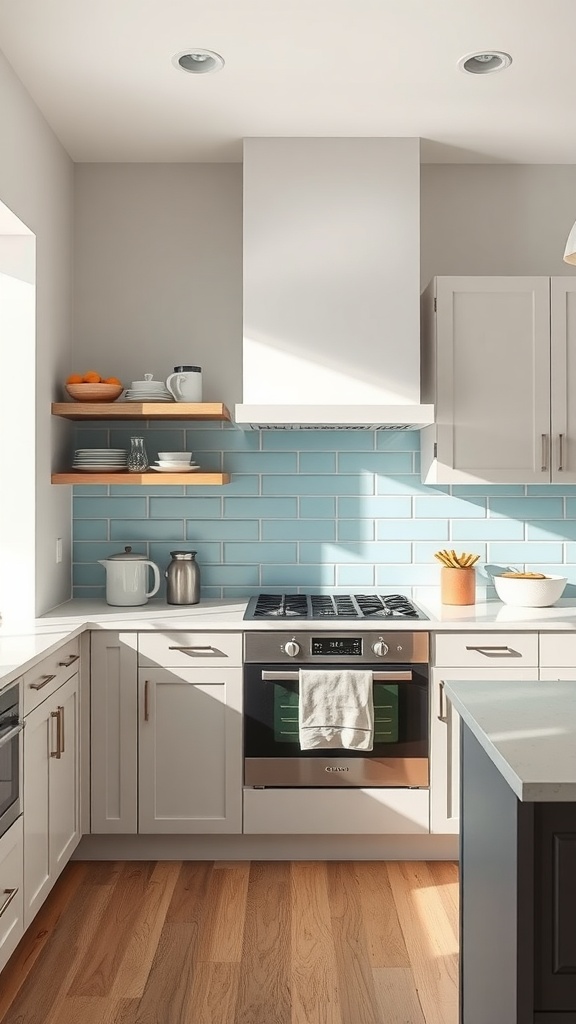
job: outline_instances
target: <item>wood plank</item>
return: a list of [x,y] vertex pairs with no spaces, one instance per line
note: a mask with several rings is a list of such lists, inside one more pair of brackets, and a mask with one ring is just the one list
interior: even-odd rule
[[198,862],[186,862],[181,866],[178,878],[166,917],[167,923],[184,923],[193,925],[198,932],[203,922],[204,910],[204,900],[209,889],[212,870],[212,865],[207,862],[196,861]]
[[197,959],[204,962],[241,963],[245,917],[250,868],[249,861],[212,870],[206,898],[211,911],[206,917],[197,954]]
[[112,1000],[106,997],[88,996],[69,996],[64,999],[59,1009],[58,1024],[134,1024],[138,1011],[139,999],[132,999]]
[[338,975],[343,1024],[381,1024],[379,1008],[377,1003],[372,972],[369,962],[366,936],[364,926],[360,892],[354,864],[330,862],[327,866],[329,896]]
[[52,941],[54,933],[61,919],[68,911],[69,905],[86,874],[86,865],[78,862],[72,862],[66,868],[58,880],[49,896],[17,947],[1,975],[0,994],[0,1020],[3,1020],[7,1012],[23,985],[45,947]]
[[413,975],[410,968],[395,967],[373,968],[374,983],[377,1001],[380,1008],[382,1022],[386,1024],[427,1024],[418,997]]
[[139,999],[143,994],[152,963],[159,943],[166,916],[180,872],[181,864],[177,862],[163,862],[155,866],[149,881],[123,956],[121,948],[119,950],[121,960],[112,989],[113,996],[117,999]]
[[114,888],[114,895],[102,924],[93,942],[78,965],[66,994],[80,996],[106,996],[110,994],[121,963],[121,953],[133,932],[141,906],[144,901],[154,866],[148,862],[126,862]]
[[447,916],[427,865],[420,862],[389,862],[388,871],[395,902],[426,1024],[456,1024],[458,1013],[457,938]]
[[194,403],[148,402],[144,403],[115,401],[107,403],[99,402],[74,402],[52,403],[51,411],[52,415],[75,420],[87,419],[126,420],[148,419],[209,420],[231,421],[231,415],[224,403]]
[[74,471],[51,474],[51,480],[52,484],[67,485],[94,485],[98,484],[162,486],[171,484],[200,485],[224,485],[230,482],[230,475],[226,473],[204,472],[182,473],[157,473],[152,471],[141,473],[132,473],[125,471],[117,473],[90,473]]
[[372,968],[408,968],[410,964],[387,871],[386,862],[355,862],[355,873],[359,883],[362,913],[367,944],[369,962]]
[[239,963],[220,963],[205,962],[197,964],[194,973],[191,995],[186,1017],[182,1019],[182,1024],[229,1024],[233,1019],[237,998],[241,968]]
[[437,861],[426,863],[440,895],[444,909],[447,915],[455,935],[459,935],[459,880],[457,863]]
[[147,981],[143,996],[139,1005],[135,1024],[181,1024],[189,1020],[189,1008],[193,986],[193,981],[195,968],[194,957],[197,936],[194,928],[187,923],[165,923]]
[[297,862],[291,865],[291,976],[290,981],[292,1018],[292,1024],[343,1024],[340,1006],[338,980],[328,893],[326,868],[324,863]]
[[50,941],[46,945],[4,1019],[2,1024],[58,1024],[60,1011],[76,969],[92,945],[106,915],[115,886],[90,885],[88,871],[84,882],[77,888]]
[[252,863],[250,875],[240,979],[236,1012],[229,1024],[242,1024],[291,1024],[291,1013],[289,992],[290,926],[290,865],[284,862]]

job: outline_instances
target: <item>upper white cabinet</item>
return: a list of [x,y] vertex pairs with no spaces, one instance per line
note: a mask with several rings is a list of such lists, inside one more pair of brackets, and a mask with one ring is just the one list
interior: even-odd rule
[[576,277],[441,277],[432,282],[423,297],[423,400],[436,403],[436,424],[422,431],[422,479],[429,483],[496,483],[571,482],[576,480],[576,378],[574,347],[576,343]]

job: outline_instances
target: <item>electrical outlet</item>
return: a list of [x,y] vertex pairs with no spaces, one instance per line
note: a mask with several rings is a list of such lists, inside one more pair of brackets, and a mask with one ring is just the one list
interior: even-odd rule
[[56,543],[56,564],[61,563],[63,559],[63,553],[62,538],[57,538]]

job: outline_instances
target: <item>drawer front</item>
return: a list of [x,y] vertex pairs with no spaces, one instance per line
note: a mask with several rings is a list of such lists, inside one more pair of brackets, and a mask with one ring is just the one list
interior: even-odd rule
[[78,670],[80,657],[80,638],[76,637],[50,655],[23,676],[24,707],[25,716],[41,703]]
[[140,633],[138,640],[138,657],[140,666],[148,668],[165,668],[176,667],[191,668],[195,666],[216,668],[221,666],[238,667],[242,666],[242,633],[191,632],[175,631],[168,633]]
[[538,633],[510,633],[506,632],[491,633],[483,632],[472,634],[437,634],[435,642],[435,665],[441,667],[515,668],[521,666],[538,667]]
[[23,854],[22,817],[20,817],[0,839],[0,970],[4,967],[23,934]]
[[571,669],[575,672],[573,676],[576,680],[576,633],[540,633],[540,664],[542,668],[551,667],[561,667]]

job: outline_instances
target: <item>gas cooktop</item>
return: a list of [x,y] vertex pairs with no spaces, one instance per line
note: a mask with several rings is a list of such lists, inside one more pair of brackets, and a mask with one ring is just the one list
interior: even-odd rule
[[427,619],[426,615],[407,598],[402,595],[348,594],[329,595],[305,594],[262,594],[250,599],[243,619],[258,620],[272,619],[287,620],[335,620],[388,619],[392,620],[411,619]]

